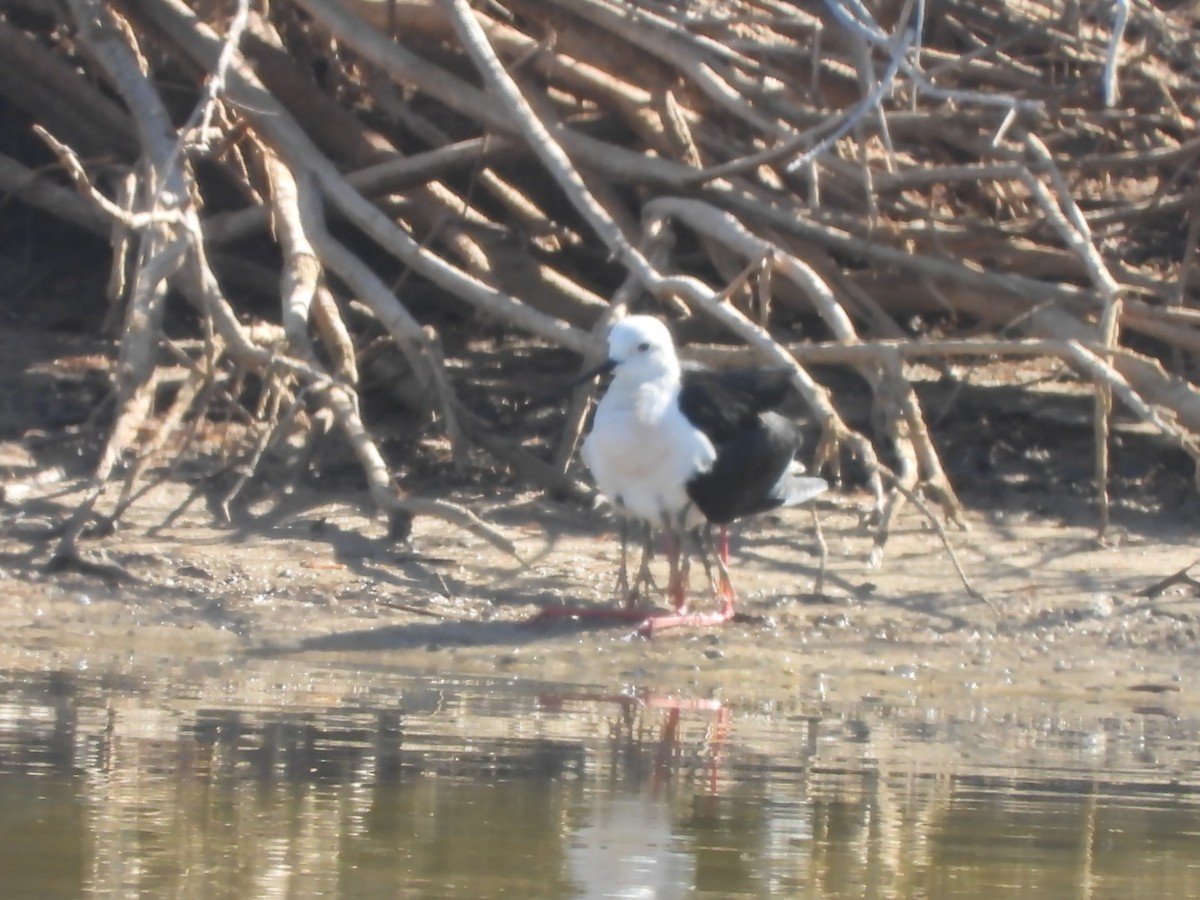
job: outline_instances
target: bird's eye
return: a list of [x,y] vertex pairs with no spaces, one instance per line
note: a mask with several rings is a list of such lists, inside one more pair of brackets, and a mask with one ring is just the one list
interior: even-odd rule
[[650,349],[650,345],[648,342],[644,342],[639,344],[637,348],[639,351],[644,352],[648,351]]

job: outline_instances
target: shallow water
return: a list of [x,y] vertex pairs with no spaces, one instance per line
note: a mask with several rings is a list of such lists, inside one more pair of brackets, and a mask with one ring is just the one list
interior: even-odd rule
[[0,673],[0,897],[627,897],[1200,897],[1200,720],[1159,707],[1115,709],[1039,699],[945,709],[910,698],[837,704],[808,699],[729,708],[714,700],[664,697],[633,687],[619,691],[498,679],[408,676],[395,671],[290,660],[253,659],[126,672]]

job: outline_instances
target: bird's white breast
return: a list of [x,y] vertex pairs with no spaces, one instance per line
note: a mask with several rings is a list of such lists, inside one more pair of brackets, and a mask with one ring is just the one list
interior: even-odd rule
[[712,467],[716,454],[711,442],[684,417],[677,404],[678,386],[658,383],[623,385],[615,381],[598,405],[592,430],[582,446],[582,456],[603,494],[632,514],[659,525],[664,514],[676,517],[689,503],[686,491],[687,481]]

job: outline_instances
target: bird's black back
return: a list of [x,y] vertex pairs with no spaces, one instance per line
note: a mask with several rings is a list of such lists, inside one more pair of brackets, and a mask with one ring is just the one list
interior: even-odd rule
[[686,418],[716,445],[735,439],[742,431],[755,427],[759,414],[777,407],[786,399],[790,381],[790,371],[784,368],[741,367],[723,370],[684,368],[678,404]]
[[775,509],[783,503],[783,497],[774,489],[791,464],[800,445],[800,434],[795,424],[781,415],[772,412],[755,413],[748,424],[725,441],[713,441],[718,456],[711,470],[687,482],[687,491],[690,499],[709,521],[716,524],[726,524],[737,518]]

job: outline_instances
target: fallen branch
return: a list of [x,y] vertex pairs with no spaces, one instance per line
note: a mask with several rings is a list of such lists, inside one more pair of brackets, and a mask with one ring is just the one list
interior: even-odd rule
[[[121,338],[115,418],[63,551],[97,518],[100,495],[120,483],[111,515],[117,518],[217,407],[238,425],[228,449],[249,483],[267,473],[274,435],[298,438],[287,478],[313,463],[327,433],[343,435],[377,505],[399,534],[428,509],[511,547],[467,513],[411,497],[390,475],[415,460],[388,457],[374,429],[405,396],[403,456],[449,440],[449,481],[469,475],[483,451],[532,485],[582,498],[573,455],[589,411],[589,389],[577,390],[564,417],[533,416],[507,435],[489,425],[528,402],[528,381],[492,375],[527,364],[552,378],[583,371],[602,354],[607,326],[629,311],[651,310],[673,321],[696,357],[784,364],[823,430],[816,457],[834,473],[845,454],[861,459],[873,498],[878,553],[911,494],[935,501],[952,521],[960,507],[914,389],[912,361],[974,365],[995,357],[1057,359],[1093,386],[1098,525],[1107,524],[1112,403],[1119,404],[1196,460],[1200,396],[1188,372],[1200,346],[1200,272],[1195,265],[1200,106],[1192,84],[1194,9],[1119,2],[1076,29],[1053,4],[944,4],[935,23],[922,0],[882,13],[853,2],[817,8],[735,1],[720,18],[637,0],[513,0],[501,10],[459,0],[298,0],[293,4],[211,6],[172,0],[69,0],[70,18],[0,12],[0,89],[46,144],[14,138],[0,162],[5,202],[112,241],[109,328]],[[872,388],[869,430],[838,394],[812,377],[816,364],[854,372]],[[169,289],[184,295],[195,345],[182,360],[162,353]],[[381,410],[371,395],[384,355],[408,367]],[[192,367],[181,387],[160,369],[181,362]]]

